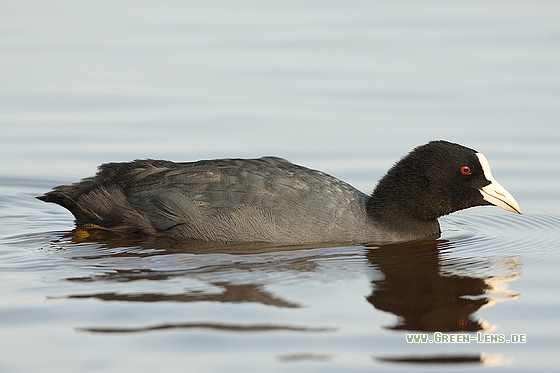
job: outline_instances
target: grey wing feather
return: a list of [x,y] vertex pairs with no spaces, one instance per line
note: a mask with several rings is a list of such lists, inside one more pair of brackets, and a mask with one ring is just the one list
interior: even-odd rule
[[124,176],[122,186],[131,205],[146,215],[156,230],[178,235],[209,240],[273,240],[282,233],[272,212],[277,210],[280,203],[284,205],[295,204],[308,187],[303,183],[285,182],[286,178],[290,179],[294,175],[288,169],[295,166],[289,162],[278,158],[267,157],[253,160],[230,159],[168,165],[155,169],[135,169]]

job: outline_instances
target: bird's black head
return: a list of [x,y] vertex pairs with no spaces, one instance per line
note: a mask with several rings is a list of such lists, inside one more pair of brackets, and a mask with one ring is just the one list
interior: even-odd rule
[[368,204],[368,213],[379,225],[391,230],[406,232],[414,230],[432,230],[436,227],[439,234],[438,217],[460,210],[476,206],[494,204],[511,211],[521,213],[519,206],[515,200],[492,176],[489,165],[484,155],[472,149],[445,141],[434,141],[416,148],[394,165],[380,181],[372,195]]

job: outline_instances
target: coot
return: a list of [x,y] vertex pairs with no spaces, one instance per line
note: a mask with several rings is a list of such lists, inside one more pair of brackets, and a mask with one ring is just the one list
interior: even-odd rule
[[149,159],[123,163],[102,164],[95,176],[67,186],[59,186],[37,199],[62,205],[74,215],[78,226],[96,227],[113,231],[165,236],[184,237],[209,241],[295,243],[343,242],[354,243],[376,243],[414,240],[440,236],[439,217],[469,207],[492,204],[519,214],[521,210],[514,197],[493,178],[487,158],[474,150],[448,141],[433,141],[417,147],[395,164],[379,182],[370,197],[341,180],[322,172],[297,165],[278,157],[265,157],[258,159],[221,159],[182,163]]

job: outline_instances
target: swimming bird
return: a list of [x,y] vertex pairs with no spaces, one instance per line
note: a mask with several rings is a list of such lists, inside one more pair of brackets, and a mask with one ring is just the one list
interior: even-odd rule
[[521,208],[512,195],[494,179],[487,158],[477,151],[458,144],[440,140],[418,146],[391,167],[369,196],[341,180],[322,172],[294,164],[282,158],[266,157],[255,159],[219,159],[180,163],[162,160],[145,159],[124,163],[108,163],[100,166],[96,175],[73,184],[59,186],[37,199],[62,205],[74,215],[77,226],[94,227],[120,232],[127,232],[153,236],[182,237],[207,241],[246,242],[266,242],[288,244],[313,243],[378,243],[406,241],[440,237],[441,232],[438,218],[462,209],[484,205],[494,205],[521,215]]

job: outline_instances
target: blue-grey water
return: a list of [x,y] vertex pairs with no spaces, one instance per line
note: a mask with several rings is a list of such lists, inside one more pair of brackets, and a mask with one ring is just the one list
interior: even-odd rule
[[[240,372],[463,371],[552,372],[559,366],[560,250],[560,3],[553,1],[327,1],[160,1],[78,2],[57,0],[48,2],[2,1],[0,11],[0,372]],[[495,207],[479,207],[441,218],[441,240],[381,247],[322,247],[196,246],[177,241],[117,237],[93,231],[90,237],[75,231],[71,213],[33,198],[56,186],[93,175],[99,163],[149,157],[185,161],[207,158],[277,156],[335,175],[369,194],[386,169],[415,146],[437,138],[459,142],[487,155],[495,177],[516,197],[524,212],[520,217]],[[407,333],[426,333],[432,341],[438,332],[472,336],[470,343],[406,343]],[[481,343],[479,337],[525,335],[526,343]]]

